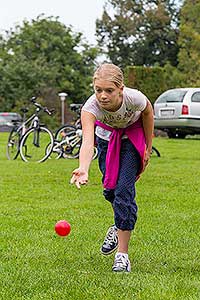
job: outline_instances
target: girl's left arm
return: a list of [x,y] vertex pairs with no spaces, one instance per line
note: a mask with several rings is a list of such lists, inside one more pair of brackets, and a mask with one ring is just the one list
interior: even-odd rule
[[146,151],[144,161],[145,166],[147,165],[150,158],[151,153],[152,149],[152,142],[154,127],[154,122],[153,109],[151,104],[149,100],[147,100],[147,104],[145,109],[142,112],[142,119],[145,136],[146,142]]

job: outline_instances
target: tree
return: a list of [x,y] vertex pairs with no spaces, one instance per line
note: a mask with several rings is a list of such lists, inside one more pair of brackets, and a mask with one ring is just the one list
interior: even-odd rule
[[169,61],[173,66],[177,66],[177,60],[178,46],[177,42],[178,36],[178,16],[179,10],[174,0],[156,0],[152,1],[132,0],[109,0],[105,3],[102,19],[98,19],[96,22],[96,32],[98,44],[103,50],[111,61],[123,67],[130,65],[144,65],[151,66],[155,64],[162,66]]
[[178,68],[185,76],[185,84],[193,86],[199,86],[200,82],[200,25],[199,27],[200,21],[200,2],[193,0],[186,0],[181,11],[180,26],[179,47],[180,45],[179,58],[179,63]]
[[24,21],[22,26],[18,26],[13,30],[7,33],[6,38],[0,37],[0,102],[1,110],[11,110],[16,106],[17,102],[26,102],[32,95],[39,94],[47,103],[51,97],[53,102],[55,102],[58,92],[63,91],[67,92],[69,96],[68,99],[72,101],[80,102],[91,94],[91,76],[93,72],[94,64],[97,53],[97,49],[89,46],[83,39],[81,33],[74,33],[71,27],[67,27],[58,21],[58,18],[50,17],[45,18],[42,14],[30,22]]

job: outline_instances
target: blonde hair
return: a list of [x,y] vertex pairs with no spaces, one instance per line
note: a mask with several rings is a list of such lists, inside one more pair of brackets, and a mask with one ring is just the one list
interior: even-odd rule
[[96,79],[100,79],[107,80],[114,83],[117,87],[121,87],[123,84],[124,78],[122,70],[117,66],[113,64],[109,63],[104,63],[98,67],[94,74],[93,79],[93,84]]

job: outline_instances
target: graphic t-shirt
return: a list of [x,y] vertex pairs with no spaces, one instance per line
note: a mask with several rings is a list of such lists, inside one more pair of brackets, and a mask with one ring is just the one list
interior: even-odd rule
[[[135,89],[127,88],[129,87],[124,87],[123,92],[123,99],[121,107],[117,111],[113,112],[107,111],[100,107],[97,99],[94,93],[86,102],[82,108],[82,110],[92,113],[96,118],[98,120],[114,128],[125,128],[132,124],[138,120],[142,112],[145,108],[147,103],[147,97],[141,92]],[[97,125],[95,132],[97,136],[106,140],[109,140],[110,132],[98,126]]]

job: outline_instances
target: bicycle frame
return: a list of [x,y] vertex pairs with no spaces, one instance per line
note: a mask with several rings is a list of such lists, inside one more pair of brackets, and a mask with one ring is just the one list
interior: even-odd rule
[[39,123],[39,119],[37,115],[34,116],[36,117],[34,117],[32,122],[32,126],[35,130],[34,129],[33,144],[37,147],[41,146],[39,144],[39,132],[40,128]]
[[23,136],[26,131],[26,125],[30,123],[31,123],[29,127],[33,127],[33,121],[32,123],[33,119],[37,116],[35,113],[30,117],[26,120],[27,121],[22,122],[21,126],[18,127],[17,125],[15,126],[19,128],[17,128],[16,133],[19,133],[21,138]]
[[57,151],[62,145],[68,143],[66,144],[73,148],[75,146],[79,143],[80,143],[82,139],[80,135],[76,134],[77,135],[69,136],[71,137],[65,136],[65,140],[64,138],[61,142],[56,142],[58,143],[54,146],[53,151],[57,152]]

